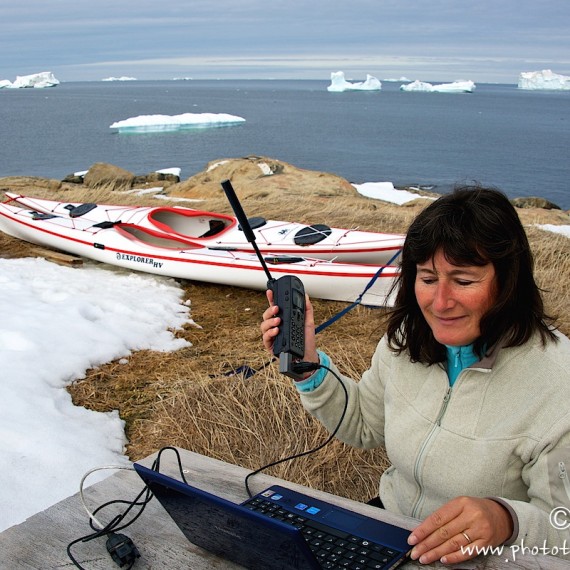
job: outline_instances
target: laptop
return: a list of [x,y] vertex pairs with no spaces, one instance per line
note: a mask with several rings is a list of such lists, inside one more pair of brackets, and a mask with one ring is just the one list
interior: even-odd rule
[[360,514],[277,485],[273,485],[241,504],[237,504],[135,463],[134,468],[190,542],[216,555],[252,570],[299,570],[340,569],[364,570],[393,568],[405,560],[410,548],[407,542],[410,531]]

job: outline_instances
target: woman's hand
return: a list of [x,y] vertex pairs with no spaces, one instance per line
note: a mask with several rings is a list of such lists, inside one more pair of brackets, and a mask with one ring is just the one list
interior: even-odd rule
[[[263,314],[263,320],[260,327],[261,329],[264,348],[272,354],[273,345],[275,338],[279,331],[280,317],[275,316],[279,310],[273,301],[273,291],[267,290],[266,294],[270,305]],[[305,311],[305,352],[303,361],[319,363],[319,359],[316,350],[314,315],[312,306],[308,295],[305,295],[306,306]]]
[[408,540],[409,544],[413,546],[411,558],[423,564],[428,564],[438,560],[445,564],[454,564],[476,557],[483,547],[498,546],[508,540],[513,531],[513,523],[510,513],[497,501],[472,497],[459,497],[450,501],[433,513],[414,529]]

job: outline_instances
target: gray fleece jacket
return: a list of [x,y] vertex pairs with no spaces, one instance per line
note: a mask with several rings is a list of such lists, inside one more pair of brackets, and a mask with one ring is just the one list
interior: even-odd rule
[[[570,530],[554,528],[570,526],[570,340],[559,333],[559,343],[549,342],[545,348],[537,337],[522,347],[502,348],[462,371],[451,389],[446,372],[442,366],[412,363],[405,354],[398,356],[388,348],[386,338],[381,340],[373,357],[371,367],[357,383],[341,375],[349,394],[347,414],[337,436],[348,444],[365,448],[385,445],[391,465],[381,476],[380,496],[387,510],[422,519],[454,497],[463,495],[494,498],[506,506],[513,516],[515,530],[509,542],[552,549],[570,548]],[[301,393],[302,405],[331,431],[337,426],[344,404],[344,391],[333,375],[329,372],[324,381],[314,391]],[[557,512],[553,526],[550,521],[550,512],[557,507]]]

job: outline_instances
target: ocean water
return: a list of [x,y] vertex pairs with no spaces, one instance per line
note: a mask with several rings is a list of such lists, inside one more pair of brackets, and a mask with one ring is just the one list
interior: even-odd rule
[[[565,209],[570,209],[570,92],[524,91],[513,85],[478,84],[473,94],[417,93],[400,92],[398,83],[383,82],[383,91],[330,93],[325,89],[330,81],[212,81],[180,81],[85,82],[65,83],[50,89],[0,90],[0,122],[3,140],[0,153],[0,176],[25,175],[60,179],[69,173],[88,169],[94,162],[109,162],[138,174],[179,166],[183,180],[204,169],[209,161],[257,154],[285,161],[298,167],[335,173],[354,183],[390,181],[396,186],[420,185],[433,186],[435,191],[446,192],[455,184],[476,182],[501,188],[510,196],[544,196]],[[184,113],[228,113],[246,118],[246,123],[236,126],[163,133],[119,134],[108,128],[113,122],[140,115],[163,114],[172,115]]]

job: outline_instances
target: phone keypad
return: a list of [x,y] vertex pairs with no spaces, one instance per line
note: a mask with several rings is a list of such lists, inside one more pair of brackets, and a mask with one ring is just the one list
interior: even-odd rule
[[303,356],[304,348],[304,324],[302,320],[303,313],[299,311],[294,311],[293,317],[291,320],[291,339],[292,347],[295,351],[301,357]]

